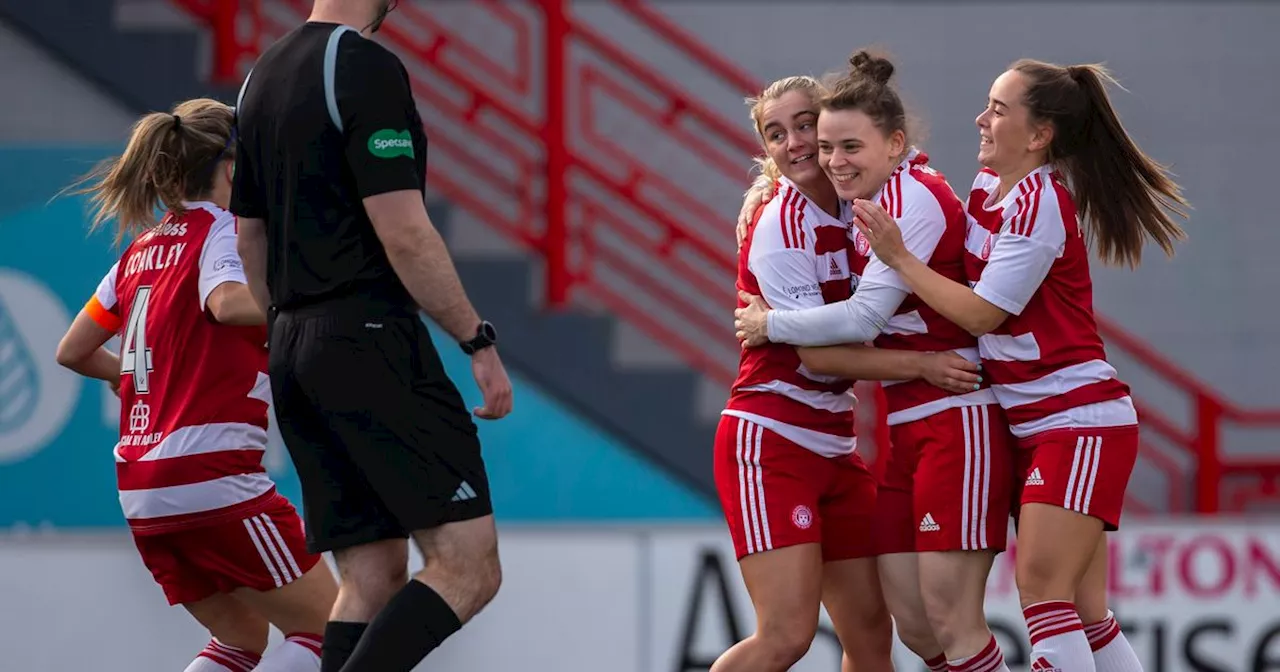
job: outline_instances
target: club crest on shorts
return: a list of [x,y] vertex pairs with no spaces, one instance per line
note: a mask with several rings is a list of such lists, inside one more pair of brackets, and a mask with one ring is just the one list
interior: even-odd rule
[[798,505],[793,510],[791,516],[792,521],[795,526],[800,529],[808,529],[813,523],[812,511],[806,505]]

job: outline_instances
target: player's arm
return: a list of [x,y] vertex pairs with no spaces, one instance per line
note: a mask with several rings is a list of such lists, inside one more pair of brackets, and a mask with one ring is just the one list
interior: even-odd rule
[[55,356],[58,364],[82,375],[106,381],[117,387],[120,382],[120,362],[118,356],[103,347],[119,330],[121,319],[116,313],[115,280],[118,267],[114,266],[100,284],[95,294],[78,314],[59,344]]
[[[771,306],[780,310],[796,310],[813,309],[824,306],[813,252],[807,249],[794,248],[763,251],[753,243],[749,265],[759,284],[763,297]],[[847,345],[833,348],[796,348],[803,365],[812,372],[852,379],[877,380],[898,380],[918,377],[921,370],[923,353],[883,350],[857,345]],[[757,227],[757,236],[770,233],[768,222],[762,222]]]
[[[239,249],[248,238],[242,240],[237,232],[237,225],[234,218],[229,217],[214,223],[206,240],[199,259],[199,271],[198,288],[201,305],[220,324],[248,326],[266,324],[266,315],[250,288],[246,271]],[[261,288],[265,294],[265,263],[258,278],[262,281]],[[265,246],[265,234],[260,242]],[[256,250],[250,249],[251,256]]]
[[1020,314],[1046,277],[1065,246],[1065,229],[1060,218],[1043,214],[1044,207],[1026,232],[1012,230],[1003,232],[992,251],[980,280],[973,289],[944,277],[902,249],[899,231],[891,218],[880,206],[860,200],[856,205],[860,227],[877,248],[878,253],[900,276],[917,296],[943,316],[975,336],[981,336],[997,328],[1011,315]]
[[[769,341],[808,346],[819,346],[872,341],[881,333],[910,292],[904,280],[873,253],[869,260],[854,296],[845,301],[807,310],[796,311],[774,310],[767,314],[767,337]],[[906,251],[926,264],[931,259],[946,227],[945,215],[933,199],[911,199],[898,222]]]
[[396,274],[420,307],[456,340],[465,341],[475,337],[481,320],[469,301],[443,240],[426,213],[423,190],[426,176],[419,174],[409,133],[415,103],[401,66],[389,52],[366,40],[350,37],[344,39],[337,72],[337,100],[347,139],[346,155],[367,213]]

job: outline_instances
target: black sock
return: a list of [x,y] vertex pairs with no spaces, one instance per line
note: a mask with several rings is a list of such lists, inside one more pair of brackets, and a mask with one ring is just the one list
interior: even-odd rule
[[340,672],[352,654],[369,625],[366,623],[331,621],[326,624],[322,645],[322,651],[321,672]]
[[409,672],[448,637],[461,628],[461,621],[440,595],[427,585],[411,579],[375,617],[341,672]]

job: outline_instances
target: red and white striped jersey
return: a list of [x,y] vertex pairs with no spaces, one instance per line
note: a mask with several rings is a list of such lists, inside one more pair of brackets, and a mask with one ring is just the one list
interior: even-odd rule
[[1002,199],[998,199],[999,178],[987,169],[977,175],[966,207],[973,221],[966,239],[966,273],[975,293],[1011,315],[1001,326],[978,340],[985,373],[991,377],[996,397],[1005,410],[1015,437],[1024,438],[1057,429],[1132,426],[1138,422],[1127,385],[1116,378],[1116,371],[1108,362],[1094,318],[1088,252],[1071,194],[1050,165],[1042,166],[1024,178]]
[[211,203],[188,203],[182,216],[168,215],[157,225],[134,240],[102,281],[85,310],[102,327],[121,334],[120,439],[114,450],[120,499],[124,514],[135,533],[160,533],[255,515],[273,502],[276,487],[261,464],[267,441],[269,391],[265,328],[220,325],[205,313],[208,295],[223,282],[246,282],[235,247],[235,217]]
[[[737,288],[764,297],[771,307],[782,309],[806,308],[845,300],[852,295],[845,224],[808,200],[791,180],[780,178],[774,198],[759,209],[739,252]],[[750,420],[815,453],[835,457],[855,451],[852,381],[806,371],[793,345],[771,344],[742,350],[738,376],[723,414]]]
[[[967,221],[964,205],[941,174],[929,166],[927,154],[913,149],[874,198],[898,223],[906,249],[939,274],[958,282],[964,282],[964,250]],[[865,281],[895,287],[909,294],[874,342],[876,348],[924,352],[953,351],[976,363],[979,357],[977,338],[943,317],[913,294],[899,275],[876,257],[864,235],[853,226],[848,229],[851,243],[850,259],[854,287]],[[959,394],[949,392],[922,380],[884,381],[889,425],[901,424],[925,418],[950,408],[997,403],[985,378],[981,389]],[[851,223],[853,214],[846,208],[844,216]]]

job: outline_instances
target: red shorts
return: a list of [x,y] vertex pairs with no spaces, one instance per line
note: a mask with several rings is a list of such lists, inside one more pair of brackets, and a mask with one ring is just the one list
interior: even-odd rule
[[993,404],[949,409],[922,419],[890,427],[891,444],[879,489],[875,518],[876,549],[878,554],[967,550],[1004,550],[1006,546],[1012,488],[1014,442],[1001,408]]
[[278,503],[259,514],[240,520],[155,535],[135,535],[134,540],[144,563],[163,590],[170,605],[195,602],[217,594],[243,587],[264,591],[282,587],[299,578],[319,561],[321,556],[307,553],[301,520],[291,503],[283,497],[278,497]]
[[1018,496],[1015,500],[1022,504],[1041,503],[1057,506],[1101,519],[1109,532],[1118,529],[1127,485],[1136,461],[1139,435],[1137,426],[1109,428],[1055,430],[1021,440],[1018,452],[1017,479],[1014,484]]
[[738,559],[754,553],[806,543],[821,543],[823,560],[827,562],[872,556],[871,517],[875,501],[875,480],[857,453],[833,458],[825,457],[800,446],[751,421],[726,415],[720,419],[714,446],[715,476],[718,492]]

